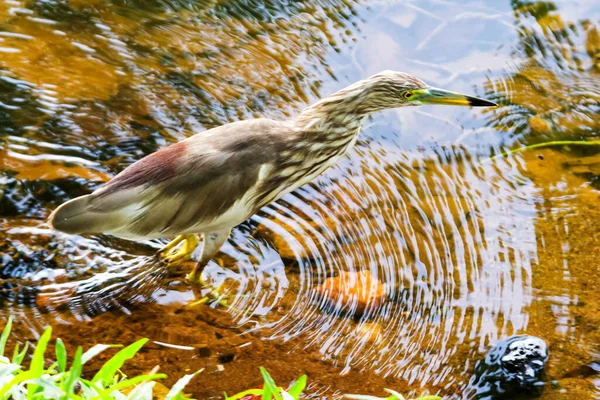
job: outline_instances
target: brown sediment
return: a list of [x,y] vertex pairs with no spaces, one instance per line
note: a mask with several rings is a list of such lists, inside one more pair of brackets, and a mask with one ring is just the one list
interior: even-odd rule
[[[143,374],[156,365],[160,365],[160,372],[169,375],[163,383],[170,387],[179,377],[203,368],[203,372],[193,379],[184,391],[199,399],[221,399],[224,391],[231,395],[263,384],[258,368],[264,366],[283,388],[302,375],[307,374],[310,383],[316,383],[327,397],[342,393],[379,394],[384,386],[407,392],[408,388],[402,380],[387,378],[354,370],[345,373],[341,376],[343,368],[335,365],[335,360],[324,360],[316,348],[302,350],[302,340],[294,339],[286,342],[263,339],[270,332],[244,333],[244,329],[236,328],[229,314],[221,310],[200,306],[181,312],[179,306],[171,307],[151,305],[130,308],[131,315],[110,312],[101,315],[86,323],[60,324],[54,326],[53,336],[62,338],[70,354],[78,345],[86,349],[98,343],[113,343],[128,344],[145,337],[152,338],[134,358],[124,365],[123,371],[130,375]],[[85,365],[84,375],[92,376],[115,352],[105,351]],[[180,350],[153,343],[155,341],[193,347],[193,350]],[[46,354],[53,354],[52,344]]]

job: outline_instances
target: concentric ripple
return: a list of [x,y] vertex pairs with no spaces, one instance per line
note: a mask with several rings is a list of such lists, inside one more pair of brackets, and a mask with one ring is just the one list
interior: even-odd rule
[[[372,143],[357,148],[348,162],[335,168],[332,179],[321,179],[302,188],[260,212],[252,221],[258,225],[250,237],[251,229],[240,229],[232,241],[244,248],[226,247],[225,252],[234,262],[228,266],[239,271],[239,286],[231,309],[240,324],[254,330],[270,326],[271,338],[305,337],[305,346],[317,346],[324,357],[345,368],[370,368],[386,376],[402,377],[411,383],[453,384],[452,379],[465,365],[453,365],[456,352],[471,352],[473,356],[501,337],[515,333],[525,325],[527,316],[524,310],[531,296],[531,262],[536,256],[536,241],[533,222],[536,204],[534,189],[520,173],[517,158],[491,162],[474,159],[463,148],[441,149],[428,153],[394,152]],[[366,272],[374,281],[354,283],[370,285],[371,297],[364,308],[356,297],[340,301],[335,293],[318,290],[329,277]],[[376,284],[380,282],[383,292],[375,294]],[[213,265],[208,275],[221,270]]]

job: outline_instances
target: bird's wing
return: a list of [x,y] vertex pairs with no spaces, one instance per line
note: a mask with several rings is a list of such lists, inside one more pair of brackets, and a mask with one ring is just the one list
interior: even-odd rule
[[[107,184],[90,195],[87,200],[89,213],[106,215],[99,223],[102,232],[134,237],[156,237],[173,235],[184,232],[191,227],[210,223],[234,206],[244,195],[258,184],[262,167],[275,165],[290,136],[291,128],[285,123],[262,119],[234,123],[206,131],[150,155],[128,167]],[[92,225],[86,232],[97,232]],[[111,217],[116,223],[107,224]],[[249,216],[244,215],[237,225]]]

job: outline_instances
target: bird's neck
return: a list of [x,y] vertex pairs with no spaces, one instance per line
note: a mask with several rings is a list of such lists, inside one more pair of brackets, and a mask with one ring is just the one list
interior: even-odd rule
[[331,135],[333,139],[343,136],[357,134],[364,120],[371,112],[376,111],[369,107],[368,96],[369,90],[363,86],[352,85],[308,107],[302,111],[294,121],[296,128],[307,133],[312,133],[316,135]]

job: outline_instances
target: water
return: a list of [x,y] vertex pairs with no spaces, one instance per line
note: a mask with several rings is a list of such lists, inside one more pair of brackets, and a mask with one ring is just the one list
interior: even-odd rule
[[[144,335],[157,342],[191,347],[189,351],[154,344],[136,366],[143,372],[159,362],[173,379],[198,366],[211,371],[189,387],[197,398],[214,398],[259,384],[258,366],[263,365],[284,382],[308,372],[313,398],[351,392],[381,394],[384,386],[410,394],[439,393],[450,398],[461,398],[474,364],[499,340],[521,332],[539,336],[550,344],[549,378],[559,382],[546,388],[542,399],[600,398],[599,379],[575,372],[597,359],[600,350],[597,249],[599,147],[578,145],[542,147],[490,159],[506,150],[553,141],[594,141],[600,124],[600,7],[591,0],[542,2],[356,1],[116,1],[1,1],[0,8],[0,248],[3,315],[17,315],[19,340],[35,338],[48,323],[69,343],[130,342]],[[288,120],[313,101],[386,68],[412,73],[434,86],[477,95],[499,102],[500,107],[486,110],[445,107],[393,110],[370,117],[355,149],[324,175],[264,209],[238,228],[206,271],[206,280],[222,287],[229,308],[181,308],[206,293],[193,291],[183,277],[190,264],[170,272],[152,257],[161,242],[133,243],[105,236],[70,236],[50,231],[44,220],[63,201],[91,191],[137,159],[206,128],[254,116]],[[326,286],[336,276],[354,277],[371,297],[365,306],[354,296],[340,298]],[[216,374],[217,364],[225,364],[225,371]]]

